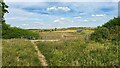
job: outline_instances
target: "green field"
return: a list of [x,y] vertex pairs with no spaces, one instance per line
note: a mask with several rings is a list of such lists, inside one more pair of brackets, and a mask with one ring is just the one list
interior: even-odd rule
[[[118,65],[118,46],[111,43],[109,41],[107,42],[100,43],[89,40],[89,35],[95,30],[83,30],[83,32],[79,33],[76,32],[76,30],[72,32],[66,31],[62,32],[64,31],[54,31],[48,32],[50,31],[44,32],[39,32],[40,36],[40,39],[38,40],[56,40],[58,39],[60,41],[42,42],[39,41],[34,43],[38,46],[39,49],[45,57],[48,64],[48,65],[53,66],[111,66]],[[3,53],[2,57],[3,61],[3,66],[41,66],[41,64],[39,62],[38,57],[36,54],[35,48],[33,46],[33,42],[32,44],[29,40],[19,39],[10,39],[6,40],[4,39],[2,40],[3,46]]]

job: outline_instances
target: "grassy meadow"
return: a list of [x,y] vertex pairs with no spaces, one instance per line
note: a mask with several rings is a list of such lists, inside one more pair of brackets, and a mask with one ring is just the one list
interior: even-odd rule
[[[44,55],[45,56],[48,63],[48,65],[53,66],[111,66],[118,65],[118,46],[113,44],[108,41],[108,42],[99,43],[97,42],[91,41],[88,39],[86,38],[94,31],[88,30],[82,30],[84,31],[80,33],[74,32],[65,32],[57,33],[59,32],[44,33],[43,36],[46,34],[47,35],[52,35],[56,38],[61,40],[57,42],[38,42],[36,43],[39,49]],[[62,37],[61,35],[66,35],[66,37]]]
[[2,66],[40,66],[40,64],[35,50],[32,43],[30,41],[23,39],[12,39],[4,40],[3,38],[2,43]]
[[[10,2],[6,0],[5,2],[3,1],[4,0],[0,1],[0,10],[1,8],[0,14],[1,18],[0,19],[0,35],[1,33],[0,40],[0,53],[0,63],[2,63],[3,68],[7,66],[89,66],[102,66],[107,66],[102,68],[120,68],[119,64],[120,48],[119,49],[120,43],[120,16],[116,13],[120,7],[118,7],[118,3],[113,1],[109,1],[109,3],[102,2],[98,3],[99,2],[93,3],[83,3],[71,2],[69,3],[65,2],[65,3],[61,1],[48,3],[46,1],[44,2],[39,2],[33,3],[34,0],[29,0],[32,2],[21,2],[17,3],[17,2],[13,3],[12,1]],[[43,28],[55,28],[53,29],[41,29]],[[11,14],[6,15],[4,14],[9,13]],[[48,68],[50,67],[46,67],[44,68]],[[58,68],[60,67],[56,67],[54,68]],[[88,11],[85,10],[90,10]]]
[[[40,37],[39,40],[58,40],[60,41],[56,41],[48,42],[50,41],[41,42],[39,41],[34,43],[38,46],[39,49],[45,57],[47,61],[48,65],[53,66],[111,66],[118,65],[118,46],[113,44],[112,43],[108,41],[108,42],[99,43],[94,41],[89,40],[89,35],[95,31],[93,30],[82,30],[84,31],[79,33],[75,31],[77,30],[71,31],[72,30],[58,31],[46,31],[40,32],[37,30],[33,31],[35,32],[39,32]],[[22,39],[4,39],[2,40],[3,48],[3,52],[2,59],[3,66],[41,66],[39,62],[38,57],[32,43],[28,40]]]

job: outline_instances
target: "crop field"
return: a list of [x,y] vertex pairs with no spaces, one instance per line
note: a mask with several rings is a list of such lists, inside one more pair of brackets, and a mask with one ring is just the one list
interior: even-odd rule
[[[91,42],[88,38],[91,33],[95,31],[92,30],[82,30],[84,31],[79,33],[75,31],[71,32],[67,31],[59,31],[43,32],[39,32],[40,36],[41,37],[37,40],[60,40],[58,41],[53,41],[49,42],[49,41],[42,42],[38,41],[39,42],[34,42],[38,48],[44,56],[48,65],[53,66],[111,66],[118,65],[118,46],[113,44],[109,42],[99,43],[92,41]],[[20,39],[10,39],[6,40],[4,39],[2,40],[3,46],[2,45],[3,49],[2,59],[3,66],[41,66],[41,65],[38,59],[35,48],[34,49],[33,44],[30,40]]]

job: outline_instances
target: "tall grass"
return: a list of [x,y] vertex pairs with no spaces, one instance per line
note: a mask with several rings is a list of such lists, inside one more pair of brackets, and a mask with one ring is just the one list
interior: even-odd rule
[[40,66],[40,64],[35,50],[32,43],[30,41],[22,39],[10,39],[8,40],[2,40],[2,66]]
[[116,45],[111,44],[113,43],[108,42],[102,43],[104,44],[92,41],[90,41],[86,42],[84,38],[85,37],[84,35],[86,34],[80,34],[80,36],[84,39],[79,38],[75,38],[63,39],[61,41],[55,42],[38,42],[38,46],[41,51],[45,56],[49,65],[52,66],[111,66],[118,65],[118,46]]
[[[111,66],[118,65],[119,61],[118,60],[118,55],[120,55],[120,53],[118,53],[118,45],[113,44],[109,41],[106,41],[102,43],[97,42],[89,40],[90,39],[86,40],[86,37],[90,35],[93,31],[83,31],[82,33],[78,33],[74,32],[73,33],[69,32],[64,33],[64,32],[59,33],[55,32],[44,32],[40,33],[41,37],[51,36],[46,38],[50,40],[55,39],[60,39],[60,41],[50,42],[38,42],[36,43],[39,49],[45,57],[47,61],[48,65],[53,66]],[[2,40],[3,50],[3,54],[2,58],[3,62],[3,66],[42,66],[39,63],[39,61],[32,43],[30,41],[22,39],[9,39],[7,40]],[[62,37],[62,35],[66,35],[68,37]],[[55,38],[50,38],[53,37]]]
[[0,68],[2,65],[2,39],[0,37]]

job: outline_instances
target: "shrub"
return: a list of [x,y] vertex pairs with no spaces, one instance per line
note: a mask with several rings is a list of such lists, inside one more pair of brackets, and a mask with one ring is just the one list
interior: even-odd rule
[[91,39],[97,41],[95,42],[99,42],[105,39],[109,39],[110,38],[109,31],[107,28],[103,27],[98,27],[94,33],[92,34],[91,35]]
[[16,38],[20,38],[33,39],[38,39],[39,38],[39,34],[31,31],[19,28],[15,27],[11,27],[5,23],[2,23],[2,28],[3,26],[2,31],[2,38],[7,39]]
[[97,28],[94,33],[92,33],[90,38],[93,40],[98,41],[104,40],[102,41],[104,41],[108,39],[112,41],[110,42],[116,43],[114,44],[118,44],[119,41],[120,43],[120,35],[119,37],[120,33],[120,17],[112,19],[100,27],[101,26],[97,27]]

